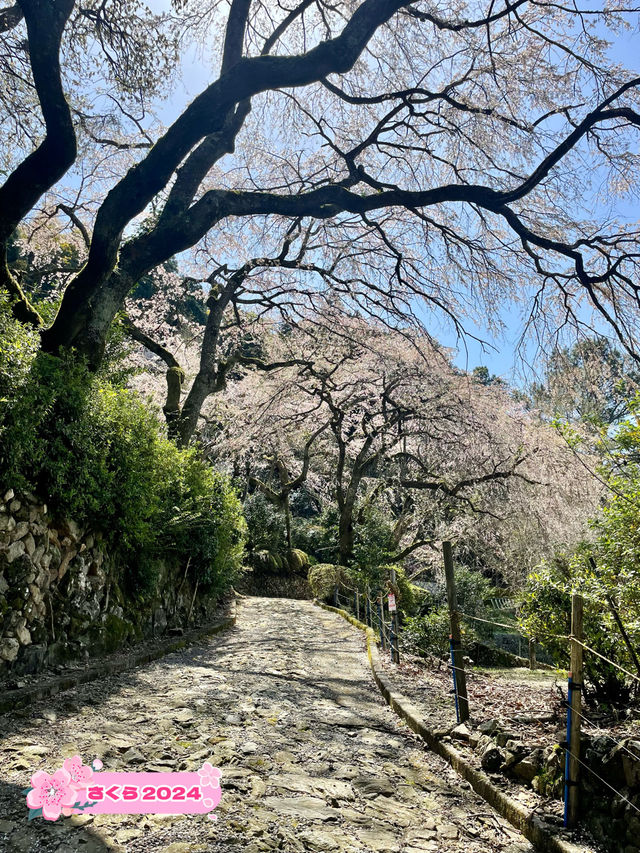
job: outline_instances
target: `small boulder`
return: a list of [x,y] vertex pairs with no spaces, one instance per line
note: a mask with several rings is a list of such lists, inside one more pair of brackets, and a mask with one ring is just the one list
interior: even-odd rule
[[32,557],[36,549],[36,544],[34,538],[31,533],[26,533],[28,534],[24,537],[25,549],[27,554]]
[[21,618],[18,622],[14,630],[16,637],[21,645],[25,646],[31,644],[32,641],[30,632],[26,626],[26,618]]
[[16,525],[12,533],[13,540],[23,539],[28,534],[29,530],[29,523],[26,521],[19,521]]
[[43,642],[22,647],[20,654],[20,660],[16,666],[16,670],[25,674],[34,674],[40,671],[43,666],[47,647]]
[[10,662],[14,661],[17,657],[20,645],[17,639],[7,637],[0,640],[0,659]]
[[505,768],[511,767],[524,759],[528,752],[526,747],[521,743],[514,740],[507,741],[505,748]]
[[25,544],[21,539],[12,543],[7,550],[6,555],[7,562],[11,563],[19,557],[25,553]]
[[497,731],[495,738],[498,746],[502,747],[506,747],[508,744],[508,742],[514,740],[514,736],[513,733],[507,732]]
[[631,738],[620,742],[618,749],[621,753],[623,771],[626,785],[631,788],[640,788],[640,741]]
[[450,733],[450,734],[453,739],[460,740],[465,742],[469,742],[471,737],[471,733],[468,727],[463,723],[461,723],[453,728]]
[[71,542],[76,543],[81,539],[82,535],[81,529],[77,523],[70,519],[66,519],[62,526],[61,532],[67,537],[70,538]]
[[492,735],[501,729],[499,721],[496,719],[491,719],[481,723],[478,727],[478,731],[483,734]]
[[501,749],[494,745],[489,745],[483,752],[481,756],[481,765],[483,769],[489,772],[494,772],[499,770],[502,766],[504,762],[504,755]]
[[536,775],[539,773],[541,769],[539,751],[535,751],[518,762],[512,767],[513,773],[520,778],[530,783]]

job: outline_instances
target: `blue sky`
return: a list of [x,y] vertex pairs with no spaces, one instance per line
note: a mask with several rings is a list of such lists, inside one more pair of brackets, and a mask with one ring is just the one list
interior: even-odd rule
[[[457,339],[452,327],[432,316],[425,316],[425,325],[442,344],[457,351],[456,364],[466,370],[472,370],[475,366],[484,365],[492,372],[516,384],[522,384],[523,375],[530,377],[542,364],[541,355],[532,345],[517,353],[516,349],[521,336],[523,321],[527,313],[527,305],[505,307],[501,314],[504,331],[498,335],[492,335],[487,329],[476,326],[470,321],[464,323],[469,333],[485,341],[486,347],[469,336],[464,342]],[[211,66],[211,60],[199,55],[192,49],[183,60],[182,79],[171,96],[160,109],[159,116],[167,124],[171,123],[188,102],[212,80],[214,72]],[[611,46],[610,53],[612,60],[637,69],[640,41],[640,37],[637,32],[630,32],[621,37]],[[615,215],[637,221],[638,215],[629,202],[619,201],[614,211]],[[171,0],[147,0],[148,5],[155,11],[169,11]],[[583,319],[588,319],[590,315],[586,311]]]
[[[477,365],[485,365],[491,372],[517,384],[521,383],[523,370],[530,374],[540,369],[539,354],[535,352],[533,346],[523,353],[527,364],[520,364],[516,351],[522,329],[523,318],[517,308],[506,308],[501,316],[506,327],[503,335],[496,337],[487,334],[486,330],[478,329],[469,324],[469,330],[490,343],[494,348],[484,351],[480,344],[472,340],[467,340],[467,348],[458,346],[454,335],[445,329],[439,336],[442,343],[453,348],[458,348],[457,364],[464,369],[471,369]],[[640,36],[636,30],[626,34],[611,45],[610,54],[612,60],[640,73],[638,66],[638,58],[640,51]],[[619,217],[627,219],[631,222],[638,221],[638,212],[630,202],[619,200],[614,212]],[[607,334],[606,328],[596,320],[593,326],[602,334]]]

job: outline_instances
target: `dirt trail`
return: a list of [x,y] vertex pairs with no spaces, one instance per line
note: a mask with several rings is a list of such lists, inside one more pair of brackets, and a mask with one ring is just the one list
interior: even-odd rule
[[[249,598],[240,601],[236,627],[192,648],[172,654],[155,663],[87,685],[0,720],[2,779],[0,786],[0,850],[70,853],[114,850],[136,853],[159,850],[168,853],[290,851],[381,851],[408,853],[427,851],[530,853],[534,849],[410,732],[383,701],[373,681],[365,653],[363,635],[340,618],[303,601]],[[206,759],[222,769],[222,798],[215,823],[202,816],[128,815],[82,815],[51,822],[36,819],[28,824],[23,790],[36,769],[52,771],[77,752],[87,763],[99,756],[107,770],[197,770]]]

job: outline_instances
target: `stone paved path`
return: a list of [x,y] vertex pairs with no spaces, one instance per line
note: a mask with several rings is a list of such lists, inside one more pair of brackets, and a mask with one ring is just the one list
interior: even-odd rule
[[[383,701],[372,679],[365,652],[363,635],[339,617],[301,601],[248,598],[240,603],[236,628],[134,671],[79,688],[0,721],[0,850],[103,853],[108,850],[167,853],[293,851],[394,851],[405,853],[428,851],[528,853],[534,849],[410,732]],[[223,793],[216,823],[201,816],[77,816],[47,823],[40,819],[27,823],[23,790],[35,769],[55,770],[65,757],[79,752],[86,763],[99,756],[108,770],[197,770],[207,758],[223,770]]]

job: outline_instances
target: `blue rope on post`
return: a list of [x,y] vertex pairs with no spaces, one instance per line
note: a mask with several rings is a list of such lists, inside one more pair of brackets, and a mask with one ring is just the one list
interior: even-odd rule
[[336,584],[334,591],[334,606],[337,608],[339,605],[338,591],[338,587]]
[[390,629],[389,633],[390,637],[390,658],[392,663],[395,663],[395,638],[393,618],[392,616],[390,623]]
[[565,774],[564,797],[564,810],[563,823],[564,827],[568,827],[568,810],[569,798],[570,776],[570,756],[569,745],[571,740],[572,720],[572,706],[573,680],[572,673],[569,673],[568,680],[567,720],[566,738],[567,744],[565,752]]
[[460,720],[457,684],[456,671],[454,655],[454,649],[453,638],[450,634],[449,641],[450,639],[450,650],[452,671],[453,681],[453,690],[455,702],[456,716],[457,721],[459,724]]

